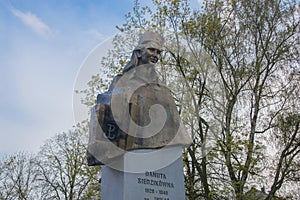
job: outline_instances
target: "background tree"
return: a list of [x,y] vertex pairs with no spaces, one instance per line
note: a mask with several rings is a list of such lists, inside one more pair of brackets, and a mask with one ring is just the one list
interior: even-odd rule
[[[292,96],[288,95],[296,92],[293,83],[298,81],[295,76],[290,75],[299,72],[298,58],[299,54],[299,23],[297,5],[294,1],[270,1],[266,0],[263,4],[252,1],[216,1],[207,5],[207,13],[198,15],[200,23],[194,34],[198,35],[206,49],[210,54],[218,70],[224,99],[217,106],[217,112],[221,111],[221,116],[216,120],[220,122],[221,132],[218,143],[226,165],[228,174],[237,199],[243,199],[244,190],[250,176],[257,176],[263,171],[260,163],[266,152],[261,147],[266,145],[261,142],[272,132],[275,118],[292,109],[287,102]],[[299,105],[295,105],[297,112],[299,112]],[[271,188],[269,199],[273,196]],[[297,149],[296,147],[295,154],[299,153]],[[290,81],[285,81],[288,76]],[[299,135],[298,130],[294,134]]]
[[99,167],[91,167],[87,166],[86,155],[87,133],[87,123],[85,122],[76,126],[73,131],[69,131],[68,133],[61,133],[50,139],[43,145],[38,155],[38,160],[37,164],[39,169],[39,175],[38,182],[40,186],[43,199],[67,199],[65,200],[99,198],[100,194],[99,181]]
[[0,168],[0,199],[23,199],[21,200],[30,199],[38,199],[39,195],[36,191],[37,183],[36,185],[37,173],[35,162],[35,158],[33,155],[23,152],[18,152],[14,154],[1,161]]

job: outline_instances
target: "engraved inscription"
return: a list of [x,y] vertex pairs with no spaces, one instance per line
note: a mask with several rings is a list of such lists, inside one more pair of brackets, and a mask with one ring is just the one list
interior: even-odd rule
[[145,193],[149,193],[154,194],[155,192],[156,191],[152,188],[145,188]]
[[115,122],[109,122],[111,123],[106,123],[104,127],[105,137],[110,140],[113,141],[115,141],[119,139],[120,137],[119,129],[118,128],[117,124],[113,123]]
[[157,172],[151,171],[147,171],[144,173],[144,177],[137,177],[137,183],[145,186],[144,190],[145,194],[144,200],[169,200],[169,194],[172,189],[174,193],[175,184],[171,181],[169,181],[166,174],[164,173]]

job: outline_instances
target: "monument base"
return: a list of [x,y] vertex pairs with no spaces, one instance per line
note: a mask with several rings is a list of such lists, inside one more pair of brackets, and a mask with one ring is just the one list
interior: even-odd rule
[[102,166],[101,189],[101,200],[185,200],[184,178],[183,173],[182,148],[181,146],[177,146],[173,147],[169,147],[156,150],[136,150],[125,153],[120,162],[111,166]]

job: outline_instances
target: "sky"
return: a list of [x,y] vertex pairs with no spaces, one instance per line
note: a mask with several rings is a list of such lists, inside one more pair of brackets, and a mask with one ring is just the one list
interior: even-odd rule
[[124,23],[124,15],[132,9],[133,1],[128,0],[90,1],[81,0],[71,1],[52,0],[46,1],[31,0],[23,1],[12,1],[0,0],[0,90],[1,94],[0,103],[0,155],[10,154],[16,151],[28,151],[36,152],[46,139],[50,138],[59,133],[68,131],[76,122],[73,111],[73,99],[74,85],[82,64],[91,51],[98,45],[118,32],[115,26]]
[[[85,64],[90,58],[97,59],[109,48],[109,41],[119,31],[115,28],[116,24],[120,26],[125,22],[125,14],[132,10],[134,0],[49,0],[45,1],[33,0],[0,0],[0,91],[1,95],[0,102],[0,157],[8,155],[18,151],[37,152],[42,144],[48,139],[59,133],[66,132],[71,129],[78,121],[74,113],[74,99],[74,86],[80,82],[84,84],[93,73],[97,73],[100,69],[90,68]],[[150,2],[144,0],[141,2]]]

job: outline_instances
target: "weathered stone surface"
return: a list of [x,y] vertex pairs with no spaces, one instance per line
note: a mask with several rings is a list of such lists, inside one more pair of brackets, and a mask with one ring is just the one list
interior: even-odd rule
[[92,111],[90,129],[90,137],[88,151],[90,160],[89,164],[94,165],[98,163],[105,163],[112,159],[121,155],[126,151],[136,149],[154,149],[166,146],[177,145],[185,146],[191,144],[192,141],[180,119],[176,106],[170,91],[166,86],[158,81],[153,65],[141,65],[129,71],[122,76],[117,76],[111,85],[110,90],[106,93],[99,95],[97,105],[93,107]]
[[[106,200],[112,199],[125,200],[131,199],[166,200],[185,200],[183,169],[183,164],[181,154],[182,148],[177,146],[178,147],[169,147],[162,150],[159,154],[155,154],[149,158],[143,157],[144,156],[137,157],[127,152],[119,162],[123,163],[123,167],[122,170],[117,170],[107,166],[102,167],[101,190],[101,199]],[[164,162],[165,159],[174,156],[174,151],[178,155],[174,157],[172,162],[165,166],[156,165]],[[145,154],[150,155],[152,150],[137,149],[131,152],[138,154]]]

